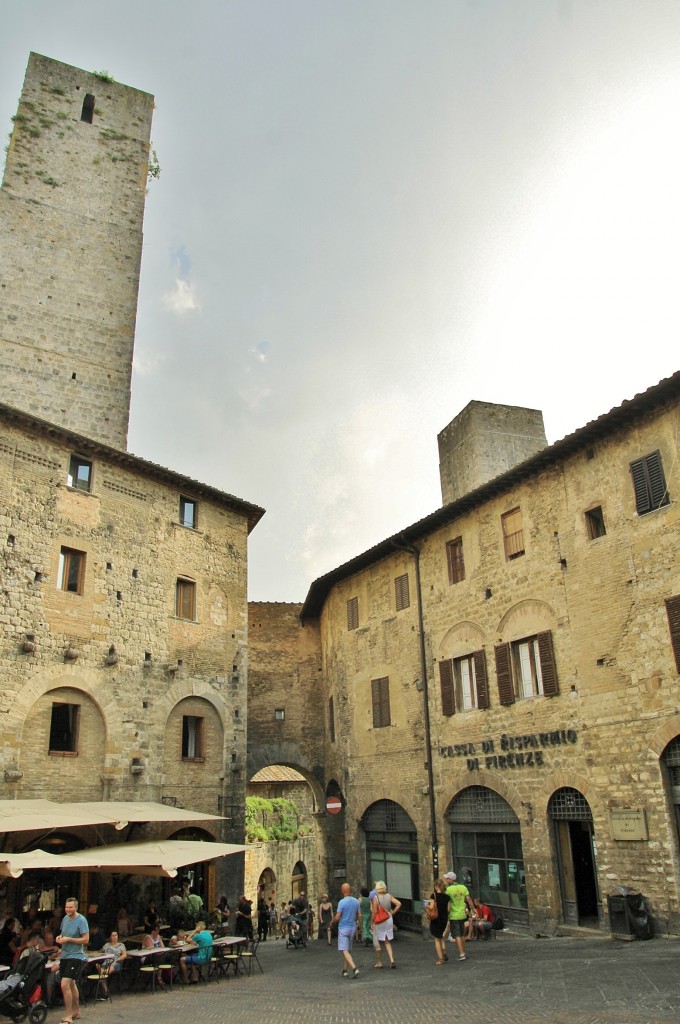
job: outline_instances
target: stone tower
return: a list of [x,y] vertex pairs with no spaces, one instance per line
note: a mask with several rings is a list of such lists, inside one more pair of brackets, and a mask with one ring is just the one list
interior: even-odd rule
[[443,504],[448,504],[529,458],[547,445],[542,412],[521,407],[472,401],[438,434],[441,490]]
[[0,199],[0,399],[8,404],[112,446],[126,449],[133,349],[142,243],[142,233],[153,96],[31,52],[8,152]]

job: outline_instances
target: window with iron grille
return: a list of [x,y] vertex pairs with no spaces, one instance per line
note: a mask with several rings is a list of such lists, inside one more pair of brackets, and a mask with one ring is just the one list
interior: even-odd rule
[[635,496],[637,514],[642,515],[669,504],[670,498],[667,488],[660,452],[658,450],[640,459],[633,461],[630,466]]
[[395,588],[396,610],[398,611],[409,607],[410,603],[409,584],[408,574],[404,574],[395,578]]
[[586,529],[589,539],[596,539],[606,535],[606,530],[603,512],[601,506],[597,506],[585,512]]
[[179,577],[176,583],[176,591],[175,614],[179,618],[191,621],[196,621],[196,585],[194,581]]
[[505,557],[508,560],[512,560],[525,554],[521,510],[518,506],[502,515],[501,519]]
[[488,689],[485,652],[481,650],[465,656],[439,663],[442,706],[442,714],[446,716],[476,708],[485,709],[489,707]]
[[335,743],[335,731],[334,708],[334,699],[332,695],[329,699],[329,727],[330,739],[331,743]]
[[495,649],[496,670],[500,703],[505,706],[513,704],[515,700],[526,699],[538,696],[556,696],[559,692],[551,631],[547,631],[509,643],[498,645]]
[[559,788],[551,797],[548,806],[548,814],[554,820],[572,820],[589,821],[593,820],[592,812],[587,800],[578,790],[568,787]]
[[373,720],[373,728],[382,728],[391,725],[390,712],[389,687],[389,677],[371,680]]
[[674,596],[665,601],[670,633],[671,643],[677,672],[680,673],[680,596]]
[[59,556],[57,578],[57,588],[67,592],[82,595],[83,591],[86,556],[84,552],[62,546]]
[[465,571],[463,551],[463,541],[461,536],[455,539],[447,542],[446,549],[449,586],[465,580]]
[[347,626],[348,630],[353,630],[358,628],[359,622],[358,597],[353,597],[347,601]]

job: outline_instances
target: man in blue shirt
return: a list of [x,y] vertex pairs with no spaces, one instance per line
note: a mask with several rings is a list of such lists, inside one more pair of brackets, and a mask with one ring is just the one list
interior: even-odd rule
[[64,1014],[61,1024],[72,1024],[73,1018],[80,1018],[79,1005],[79,995],[77,983],[83,968],[83,964],[87,962],[86,948],[89,940],[89,925],[84,916],[78,913],[78,901],[74,898],[68,898],[65,903],[66,915],[63,919],[60,932],[55,941],[62,949],[60,961],[61,987],[64,1003]]
[[196,965],[209,964],[212,956],[213,939],[211,933],[207,930],[204,921],[198,921],[194,931],[187,934],[186,938],[188,942],[193,942],[197,947],[197,952],[187,954],[180,959],[180,966],[185,982],[189,980],[188,975],[188,967],[191,966],[191,980],[193,984],[199,980]]
[[336,913],[331,924],[338,924],[338,949],[341,953],[343,958],[343,965],[342,976],[347,978],[349,969],[353,971],[353,978],[358,977],[359,971],[351,957],[352,942],[357,926],[361,924],[361,913],[359,900],[351,895],[351,888],[348,883],[344,883],[341,888],[342,897],[338,904]]

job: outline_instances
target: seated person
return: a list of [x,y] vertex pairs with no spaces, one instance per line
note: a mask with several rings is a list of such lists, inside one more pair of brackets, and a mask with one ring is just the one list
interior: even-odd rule
[[15,969],[21,959],[28,955],[30,949],[39,949],[42,941],[42,937],[40,928],[35,928],[24,943],[18,947],[17,951],[14,956],[11,966]]
[[483,903],[478,897],[473,900],[475,911],[475,918],[471,918],[467,921],[471,931],[470,938],[474,936],[488,938],[489,934],[493,927],[494,921],[494,915],[492,909]]
[[98,971],[102,977],[100,988],[103,992],[103,996],[98,997],[99,1001],[106,1001],[109,995],[108,990],[108,981],[104,980],[112,973],[121,971],[123,962],[127,956],[126,948],[123,942],[119,940],[118,932],[112,931],[109,939],[104,945],[102,949],[102,953],[114,957],[113,963],[107,968],[98,967]]
[[[150,949],[149,950],[162,948],[166,948],[160,933],[158,923],[152,927],[150,934],[145,934],[142,943],[142,950]],[[162,989],[166,982],[170,982],[170,970],[164,970],[154,983]]]
[[176,934],[172,935],[169,941],[169,945],[174,948],[185,944],[187,940],[187,935],[184,929],[180,928]]
[[195,984],[198,980],[198,974],[196,970],[196,965],[209,963],[212,955],[213,939],[211,934],[206,930],[204,921],[198,921],[194,931],[187,934],[187,940],[195,943],[198,948],[196,952],[187,954],[181,957],[180,962],[181,971],[185,982],[189,981],[188,974],[188,967],[191,966],[191,982]]
[[101,951],[107,940],[100,926],[95,922],[90,922],[90,929],[88,945],[88,949],[95,952]]

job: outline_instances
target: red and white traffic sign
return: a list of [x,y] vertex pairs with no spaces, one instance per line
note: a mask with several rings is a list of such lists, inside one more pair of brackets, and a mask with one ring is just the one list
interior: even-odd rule
[[326,802],[326,809],[330,814],[335,814],[339,813],[342,809],[342,805],[341,800],[337,797],[329,797]]

